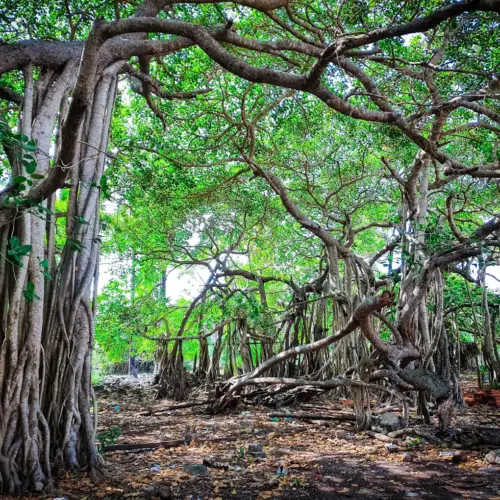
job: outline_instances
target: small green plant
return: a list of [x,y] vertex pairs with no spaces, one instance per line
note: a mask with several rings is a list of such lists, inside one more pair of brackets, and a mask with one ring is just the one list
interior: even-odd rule
[[112,427],[96,435],[96,439],[98,443],[98,449],[99,453],[103,453],[106,446],[112,445],[116,443],[117,438],[121,435],[121,428],[117,426],[116,427]]
[[421,439],[421,438],[417,436],[408,441],[409,446],[414,447],[420,445],[422,440]]

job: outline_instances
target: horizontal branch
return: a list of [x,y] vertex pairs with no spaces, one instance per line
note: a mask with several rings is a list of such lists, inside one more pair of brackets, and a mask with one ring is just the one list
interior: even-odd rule
[[328,390],[340,387],[361,387],[390,394],[395,396],[402,400],[406,399],[403,395],[382,385],[367,383],[360,380],[346,379],[335,379],[324,381],[315,381],[300,379],[273,377],[261,377],[259,378],[245,379],[240,382],[238,387],[250,385],[284,385],[292,387],[297,387],[301,386],[306,387],[316,387]]
[[151,86],[153,93],[162,98],[163,99],[171,100],[180,99],[178,100],[187,99],[193,99],[200,95],[208,93],[213,89],[208,88],[187,92],[169,92],[162,90],[160,82],[146,74],[134,68],[131,64],[124,65],[123,71],[131,76],[135,77]]
[[[104,452],[128,451],[146,449],[150,449],[169,448],[183,446],[190,444],[184,438],[179,440],[164,441],[144,443],[126,443],[114,445],[109,445],[104,447]],[[238,440],[238,437],[226,437],[222,438],[215,438],[204,440],[195,440],[198,444],[215,443]]]
[[239,380],[228,390],[230,394],[245,385],[251,384],[258,376],[267,371],[274,366],[281,363],[286,360],[294,357],[323,349],[345,337],[356,329],[364,319],[368,317],[375,311],[379,311],[393,303],[394,297],[392,293],[385,291],[380,294],[366,299],[358,305],[351,317],[345,326],[332,335],[314,342],[300,346],[297,346],[280,353],[265,361],[251,373]]
[[23,99],[21,95],[5,86],[0,86],[0,99],[6,100],[10,102],[12,102],[16,104],[21,104]]

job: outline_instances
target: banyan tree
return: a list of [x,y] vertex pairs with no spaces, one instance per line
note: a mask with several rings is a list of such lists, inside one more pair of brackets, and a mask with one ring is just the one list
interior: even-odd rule
[[[464,228],[455,219],[460,200],[450,192],[443,219],[455,238],[446,248],[435,248],[427,242],[429,196],[471,178],[489,187],[499,181],[500,169],[495,141],[499,133],[497,31],[499,0],[473,0],[427,5],[414,1],[376,6],[356,1],[239,0],[232,2],[201,0],[144,0],[140,2],[4,2],[0,12],[0,132],[3,187],[0,196],[0,493],[41,490],[50,484],[55,471],[86,468],[95,473],[100,463],[94,440],[95,426],[89,402],[92,398],[90,376],[99,265],[101,180],[105,168],[113,169],[116,148],[109,147],[114,107],[128,81],[157,119],[167,123],[161,102],[199,97],[211,92],[210,80],[225,71],[247,82],[284,90],[266,109],[243,112],[237,131],[245,137],[237,157],[252,178],[263,182],[277,196],[292,219],[321,242],[327,264],[309,287],[289,282],[297,303],[313,289],[323,297],[316,312],[320,318],[328,296],[337,314],[329,332],[318,329],[310,343],[287,348],[273,356],[270,348],[260,366],[228,383],[214,408],[220,411],[247,384],[352,386],[360,402],[377,379],[387,380],[407,406],[407,391],[426,391],[438,399],[445,426],[452,400],[451,371],[435,365],[436,354],[446,349],[442,304],[443,273],[452,269],[462,272],[468,258],[491,264],[499,244],[500,219],[495,211]],[[391,142],[395,136],[412,150],[412,161],[403,165],[399,158],[379,158],[401,193],[401,218],[395,238],[366,261],[351,248],[359,227],[352,227],[348,218],[331,215],[340,232],[310,217],[294,200],[285,183],[262,158],[258,122],[289,97],[319,100],[332,117],[340,115],[351,123],[368,123]],[[299,355],[318,352],[353,335],[362,335],[376,352],[359,370],[359,378],[306,381],[299,378],[261,376],[273,367]],[[192,54],[212,67],[203,86],[177,78],[168,79],[168,65],[182,64],[182,54]],[[395,248],[401,257],[397,295],[389,282],[376,279],[372,266]],[[492,330],[486,330],[485,354],[495,377],[500,377]],[[209,286],[235,270],[217,267]],[[391,342],[382,341],[378,333],[383,323],[391,331]],[[397,312],[391,320],[384,314],[397,297]],[[266,276],[247,276],[265,291]],[[321,211],[330,212],[329,199],[323,199]],[[60,199],[66,200],[64,212],[56,211]],[[359,426],[369,425],[360,409]],[[427,305],[433,301],[435,311],[430,319]],[[462,132],[477,132],[472,140]],[[247,327],[239,317],[239,332]]]

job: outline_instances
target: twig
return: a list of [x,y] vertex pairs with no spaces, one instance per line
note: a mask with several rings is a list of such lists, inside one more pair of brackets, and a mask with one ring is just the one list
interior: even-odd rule
[[181,409],[197,406],[201,406],[211,404],[216,400],[205,400],[207,401],[195,402],[185,403],[174,405],[169,406],[160,410],[152,411],[151,410],[139,413],[138,416],[147,416],[154,415],[176,410]]
[[410,435],[413,435],[421,437],[439,446],[443,444],[441,440],[435,436],[427,432],[419,430],[415,428],[408,428],[399,430],[388,433],[388,437],[397,438]]
[[[163,441],[148,443],[126,443],[122,444],[105,446],[104,449],[105,452],[120,451],[127,451],[145,449],[171,448],[188,444],[184,438],[179,440]],[[193,440],[199,444],[232,441],[239,439],[239,437],[226,437],[222,438],[216,438],[204,440]]]
[[336,415],[318,414],[309,414],[287,413],[271,413],[267,415],[271,418],[285,418],[287,417],[300,420],[302,419],[309,420],[330,420],[351,421],[355,421],[356,419],[355,415],[352,414],[340,413]]

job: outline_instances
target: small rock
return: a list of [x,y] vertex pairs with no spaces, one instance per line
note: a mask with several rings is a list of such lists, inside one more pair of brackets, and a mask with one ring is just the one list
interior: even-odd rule
[[395,445],[391,443],[389,443],[385,445],[385,449],[390,453],[394,453],[398,451],[399,450],[398,446]]
[[255,458],[266,458],[266,455],[263,448],[263,445],[259,443],[250,443],[248,447],[248,454]]
[[263,451],[263,444],[259,443],[250,443],[248,446],[248,453],[264,452]]
[[378,420],[378,425],[387,431],[394,431],[399,429],[401,425],[401,419],[396,413],[392,412],[388,412],[380,415],[377,420]]
[[413,456],[408,452],[404,452],[402,458],[403,458],[403,462],[412,462],[413,460]]
[[208,470],[206,466],[202,464],[190,464],[185,467],[184,468],[184,472],[193,476],[207,476],[209,475]]
[[161,499],[159,500],[170,500],[172,497],[171,493],[170,488],[164,486],[164,487],[159,488],[157,492],[157,496]]
[[488,453],[485,457],[485,461],[490,464],[500,464],[500,449],[498,450],[493,450]]
[[342,430],[336,430],[335,433],[335,437],[339,439],[343,439],[346,433]]

